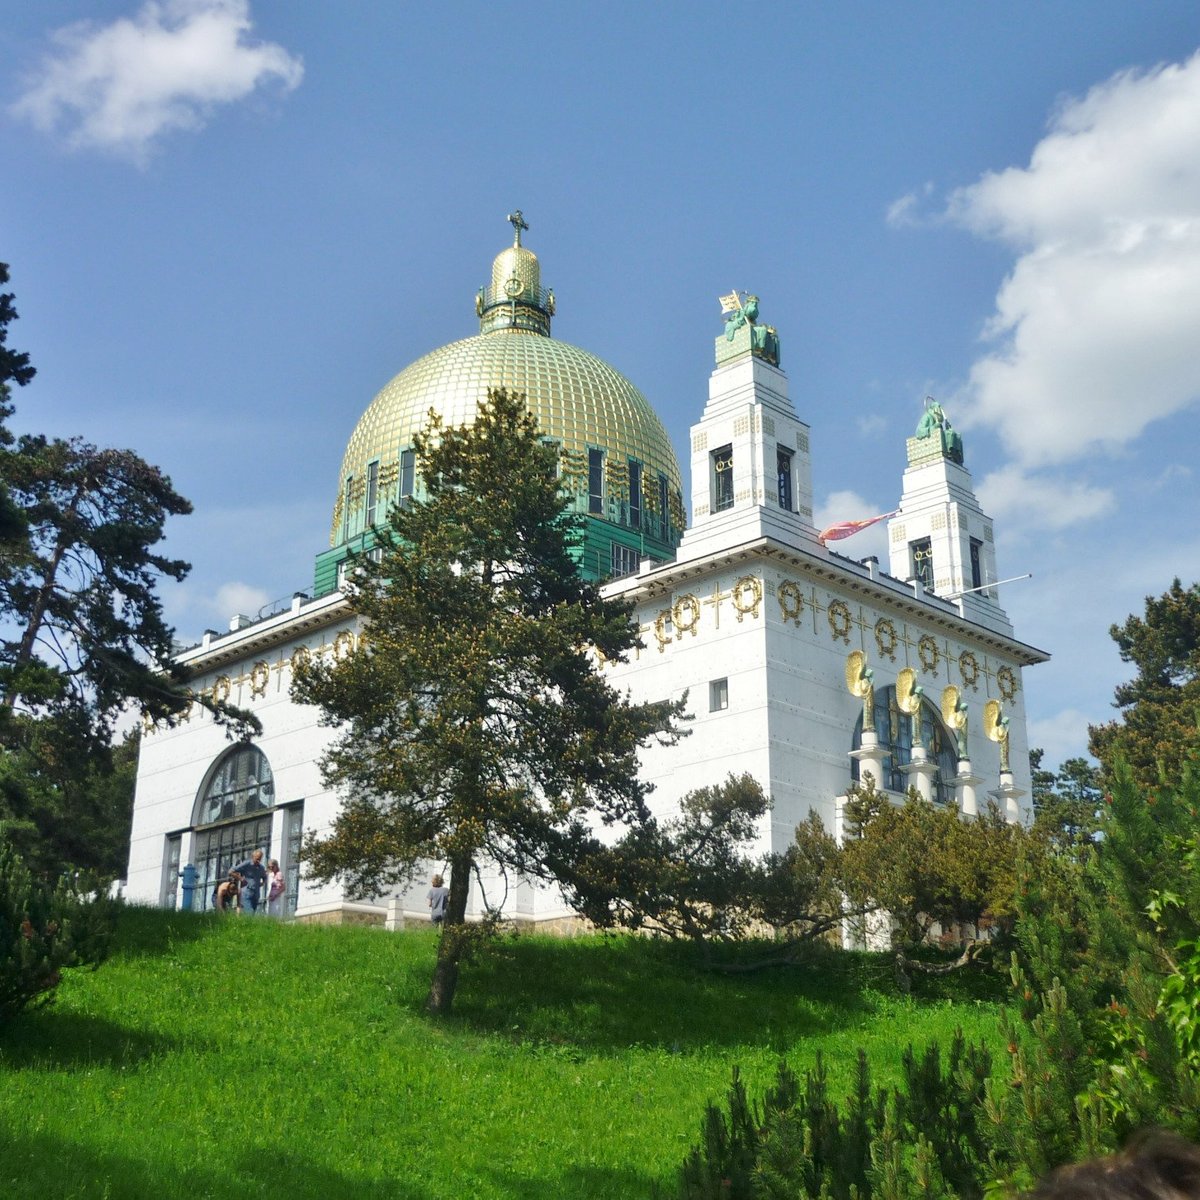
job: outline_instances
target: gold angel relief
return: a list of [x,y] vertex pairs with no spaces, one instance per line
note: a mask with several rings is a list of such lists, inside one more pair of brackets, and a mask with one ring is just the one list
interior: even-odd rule
[[955,732],[958,759],[961,761],[969,759],[968,730],[968,707],[959,689],[953,685],[948,685],[942,692],[941,710],[944,723]]
[[910,717],[913,749],[923,748],[921,725],[921,709],[924,690],[916,681],[916,673],[911,667],[905,667],[898,673],[896,683],[896,698],[899,709]]
[[984,731],[989,740],[998,743],[1000,750],[1000,770],[1003,775],[1011,771],[1009,755],[1009,734],[1010,718],[1004,716],[1002,702],[992,699],[985,703],[983,715]]
[[862,651],[857,650],[851,652],[847,657],[845,667],[845,675],[847,687],[850,694],[863,700],[862,727],[864,733],[875,733],[874,714],[874,697],[873,672],[866,664],[866,656]]

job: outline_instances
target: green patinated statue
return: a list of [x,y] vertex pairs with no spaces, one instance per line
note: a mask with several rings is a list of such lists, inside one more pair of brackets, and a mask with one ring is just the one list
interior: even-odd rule
[[751,349],[754,354],[777,366],[779,362],[780,348],[778,334],[774,327],[758,324],[759,310],[759,301],[757,296],[750,294],[741,302],[738,292],[721,298],[723,310],[727,315],[725,326],[726,341],[732,342],[740,329],[749,324]]
[[922,439],[938,437],[943,453],[953,461],[963,465],[963,444],[961,435],[954,431],[940,404],[931,398],[927,398],[925,410],[917,427],[915,436]]

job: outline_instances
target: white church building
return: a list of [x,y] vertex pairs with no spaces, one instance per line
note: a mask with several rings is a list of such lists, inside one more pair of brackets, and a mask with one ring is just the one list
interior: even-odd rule
[[[664,427],[641,392],[602,359],[550,336],[555,296],[541,287],[539,260],[520,240],[525,224],[516,212],[514,244],[500,253],[476,301],[480,333],[434,350],[402,371],[377,395],[354,429],[344,456],[328,549],[317,556],[313,585],[283,609],[252,620],[242,615],[178,655],[194,690],[252,710],[263,730],[253,741],[233,744],[199,704],[177,726],[147,728],[140,753],[126,893],[131,901],[172,907],[182,904],[181,870],[190,863],[199,875],[191,906],[207,908],[215,882],[256,847],[279,859],[288,881],[288,906],[299,920],[382,922],[389,913],[425,918],[425,878],[406,894],[352,902],[337,885],[307,880],[299,851],[304,833],[330,831],[340,800],[322,781],[318,760],[335,735],[290,694],[292,667],[309,656],[353,654],[363,630],[338,585],[350,550],[369,553],[389,507],[422,494],[412,443],[432,407],[449,426],[468,423],[491,387],[523,393],[545,436],[559,446],[562,483],[585,522],[579,569],[634,605],[643,645],[625,662],[604,665],[612,683],[641,701],[688,695],[691,735],[642,755],[654,810],[666,814],[685,792],[746,771],[774,798],[757,849],[783,851],[811,809],[835,832],[845,791],[867,773],[899,800],[910,787],[969,816],[994,799],[1012,821],[1031,815],[1023,671],[1048,655],[1018,640],[999,600],[992,522],[978,506],[958,435],[935,404],[905,447],[907,460],[888,528],[889,561],[857,561],[826,546],[813,524],[810,431],[789,397],[777,331],[759,321],[757,298],[730,295],[706,402],[691,432],[691,521],[686,524],[680,470]],[[560,895],[521,884],[507,891],[506,912],[517,920],[546,925],[571,917]],[[472,886],[472,909],[494,901],[485,878]]]

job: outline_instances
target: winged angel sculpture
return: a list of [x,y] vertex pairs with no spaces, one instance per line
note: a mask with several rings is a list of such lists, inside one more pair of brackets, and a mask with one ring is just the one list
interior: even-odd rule
[[874,714],[874,698],[873,671],[866,664],[866,659],[863,651],[855,650],[847,656],[845,669],[847,688],[852,695],[862,699],[863,703],[862,720],[862,729],[864,733],[875,733]]
[[989,740],[997,742],[1000,748],[1000,770],[1002,774],[1010,773],[1011,769],[1009,755],[1009,732],[1010,718],[1004,716],[1001,702],[993,699],[986,702],[983,713],[984,731]]
[[959,689],[951,684],[943,690],[941,704],[942,717],[947,726],[955,732],[958,761],[968,760],[969,756],[968,739],[968,707]]

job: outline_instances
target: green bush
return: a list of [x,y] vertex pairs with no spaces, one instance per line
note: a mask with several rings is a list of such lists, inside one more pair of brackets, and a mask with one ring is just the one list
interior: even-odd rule
[[968,1046],[960,1032],[955,1034],[945,1064],[936,1042],[919,1057],[910,1046],[904,1054],[901,1084],[898,1088],[873,1090],[868,1059],[861,1050],[853,1090],[841,1107],[829,1096],[827,1075],[820,1057],[802,1081],[782,1062],[773,1086],[767,1090],[760,1110],[749,1102],[736,1068],[725,1112],[710,1103],[703,1121],[702,1143],[685,1160],[680,1179],[679,1200],[751,1200],[757,1198],[809,1197],[818,1200],[903,1200],[917,1196],[940,1200],[981,1197],[990,1175],[982,1129],[978,1126],[986,1082],[991,1072],[991,1056],[985,1046]]
[[25,1007],[49,1002],[65,968],[99,964],[107,956],[115,921],[115,903],[100,895],[87,896],[81,885],[62,882],[55,888],[36,879],[10,845],[0,843],[0,1022],[6,1022]]

